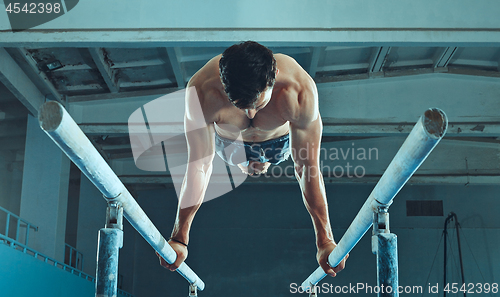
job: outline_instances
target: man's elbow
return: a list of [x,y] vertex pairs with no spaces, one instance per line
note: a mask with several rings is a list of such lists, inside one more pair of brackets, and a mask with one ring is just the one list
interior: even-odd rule
[[213,158],[205,157],[206,158],[197,159],[193,161],[188,161],[187,166],[187,170],[189,171],[200,172],[206,174],[211,172],[212,170],[212,164]]
[[303,180],[309,181],[322,177],[319,167],[317,164],[295,164],[294,168],[295,170],[295,175],[298,181],[305,181]]
[[196,165],[195,168],[198,172],[201,172],[206,175],[208,174],[209,175],[211,174],[213,166],[211,161],[210,163],[205,163]]
[[301,179],[304,167],[303,165],[299,163],[295,163],[294,166],[294,172],[297,180],[300,181],[300,179]]

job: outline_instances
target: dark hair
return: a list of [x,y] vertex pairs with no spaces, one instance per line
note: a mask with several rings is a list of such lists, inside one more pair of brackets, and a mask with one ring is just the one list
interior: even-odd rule
[[251,107],[261,93],[268,87],[273,87],[275,82],[276,66],[276,61],[271,50],[256,42],[250,41],[236,44],[226,49],[223,53],[219,63],[219,67],[220,75],[225,91],[233,105],[239,108],[246,108]]

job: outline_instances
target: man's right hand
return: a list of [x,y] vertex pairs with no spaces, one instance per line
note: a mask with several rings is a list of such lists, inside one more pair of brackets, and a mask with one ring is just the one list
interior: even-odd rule
[[187,247],[181,244],[174,241],[169,241],[168,244],[173,248],[177,255],[176,261],[172,264],[170,264],[164,259],[156,252],[156,254],[159,258],[160,262],[160,265],[169,270],[174,271],[184,262],[188,255],[188,251]]
[[244,174],[252,175],[256,175],[265,174],[272,163],[268,162],[263,163],[254,161],[250,161],[248,166],[244,166],[240,164],[236,164]]
[[345,268],[345,263],[349,255],[348,253],[343,260],[335,267],[331,267],[328,262],[328,258],[332,251],[336,248],[337,244],[333,241],[330,241],[323,244],[318,247],[317,258],[317,260],[320,266],[321,266],[325,273],[335,278],[336,274]]

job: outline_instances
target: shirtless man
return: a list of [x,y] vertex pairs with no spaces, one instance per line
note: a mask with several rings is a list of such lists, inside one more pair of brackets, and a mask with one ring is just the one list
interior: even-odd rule
[[[336,267],[332,268],[327,262],[328,256],[336,246],[330,224],[324,183],[319,164],[319,153],[322,130],[322,123],[318,107],[318,96],[315,82],[292,57],[281,54],[273,55],[272,51],[257,43],[249,41],[229,47],[223,54],[213,58],[192,77],[187,85],[185,122],[187,134],[188,154],[188,164],[180,194],[176,220],[169,243],[178,255],[175,263],[169,264],[160,256],[161,265],[173,271],[178,268],[188,255],[187,245],[189,241],[189,233],[192,221],[203,200],[212,170],[212,161],[216,153],[230,165],[237,165],[247,174],[259,174],[265,172],[271,163],[278,164],[292,155],[296,177],[300,186],[304,203],[311,216],[316,236],[317,259],[326,274],[333,276],[344,268],[347,257]],[[235,150],[242,150],[247,159],[238,159],[238,153],[229,153],[224,149],[239,137],[244,141],[231,147]],[[201,104],[202,115],[196,111]]]

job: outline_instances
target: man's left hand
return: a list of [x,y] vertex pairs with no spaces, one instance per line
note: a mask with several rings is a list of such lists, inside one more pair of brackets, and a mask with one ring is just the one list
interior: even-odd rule
[[344,269],[345,267],[345,263],[349,255],[348,253],[345,257],[336,267],[332,268],[328,263],[328,257],[333,250],[337,245],[332,241],[319,245],[317,255],[317,260],[319,264],[325,272],[327,274],[333,277],[335,277],[337,273]]

